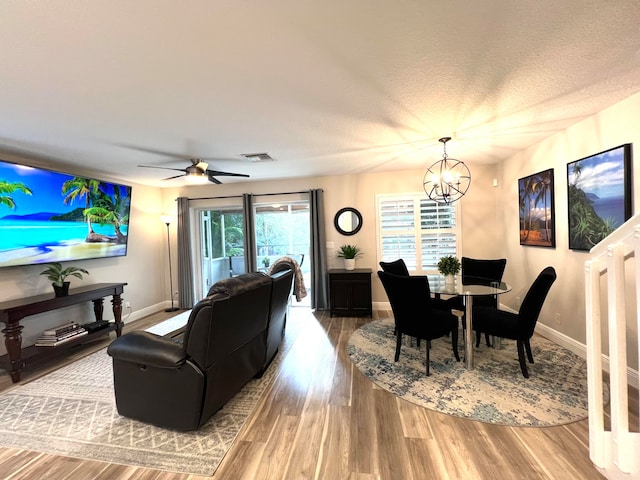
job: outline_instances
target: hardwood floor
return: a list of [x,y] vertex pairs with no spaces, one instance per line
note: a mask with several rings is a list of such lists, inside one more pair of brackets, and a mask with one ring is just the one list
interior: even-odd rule
[[[303,316],[309,327],[300,335],[279,367],[280,371],[270,391],[264,397],[212,478],[216,480],[225,479],[269,480],[336,479],[365,480],[478,479],[604,479],[588,459],[588,429],[587,420],[563,426],[544,428],[519,428],[491,425],[441,414],[401,400],[371,383],[351,364],[345,348],[351,333],[369,319],[365,318],[330,318],[326,313],[313,314],[306,308],[294,307],[291,313]],[[200,480],[208,477],[182,475],[154,470],[57,456],[23,450],[0,448],[0,479],[73,479]],[[24,383],[104,346],[110,341],[105,339],[75,352],[70,358],[25,375]],[[166,318],[171,314],[161,312],[126,326],[125,331],[145,328]],[[0,379],[0,392],[14,387],[5,373]]]

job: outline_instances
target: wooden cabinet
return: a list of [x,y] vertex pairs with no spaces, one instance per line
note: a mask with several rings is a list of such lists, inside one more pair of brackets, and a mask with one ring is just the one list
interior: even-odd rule
[[372,305],[371,282],[372,270],[367,268],[361,268],[352,270],[336,269],[329,270],[329,298],[330,316],[372,316]]

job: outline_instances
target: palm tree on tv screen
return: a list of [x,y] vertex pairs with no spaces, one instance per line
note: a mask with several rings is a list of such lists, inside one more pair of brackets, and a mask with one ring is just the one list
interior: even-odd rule
[[[65,195],[63,204],[68,205],[72,203],[76,200],[81,200],[84,196],[85,202],[85,210],[91,207],[91,203],[92,195],[95,195],[99,191],[100,181],[94,179],[90,179],[79,177],[75,177],[70,180],[65,181],[62,187],[62,193]],[[91,217],[86,217],[88,229],[87,239],[88,239],[95,235],[91,221]]]
[[0,179],[0,204],[5,206],[12,210],[16,209],[16,205],[15,201],[11,195],[15,192],[21,192],[27,195],[32,195],[32,191],[24,184],[19,182],[8,182]]
[[120,227],[123,225],[128,225],[129,218],[126,213],[128,210],[128,196],[123,197],[121,193],[120,187],[116,186],[113,191],[113,197],[102,191],[97,192],[97,198],[92,202],[93,206],[83,211],[83,213],[88,220],[96,223],[113,225],[118,243],[126,243],[126,237],[122,232]]

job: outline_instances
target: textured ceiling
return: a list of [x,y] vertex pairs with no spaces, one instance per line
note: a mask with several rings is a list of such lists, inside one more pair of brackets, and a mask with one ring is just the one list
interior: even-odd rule
[[[184,180],[159,181],[175,172],[136,167],[141,164],[184,168],[189,162],[154,152],[209,158],[209,168],[251,174],[251,180],[420,168],[442,157],[441,136],[454,137],[447,145],[448,155],[468,162],[495,163],[640,90],[640,8],[637,0],[498,0],[291,1],[43,0],[35,2],[9,1],[0,2],[0,150],[88,168],[126,180],[155,185],[175,185]],[[241,153],[268,152],[276,161],[251,164]]]

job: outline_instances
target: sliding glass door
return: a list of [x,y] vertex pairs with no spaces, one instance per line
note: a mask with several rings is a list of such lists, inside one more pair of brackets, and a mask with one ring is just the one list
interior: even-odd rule
[[[194,213],[197,219],[199,244],[196,248],[195,261],[196,265],[196,291],[200,293],[198,299],[203,298],[208,292],[210,287],[219,280],[246,272],[244,245],[245,245],[244,216],[241,204],[221,207],[205,207],[196,209]],[[307,199],[287,202],[268,203],[264,202],[254,204],[256,257],[259,271],[267,272],[274,261],[283,256],[293,257],[300,266],[307,290],[310,286],[310,269],[311,263],[308,259],[310,244],[310,210],[309,203]]]
[[244,258],[244,230],[243,225],[244,215],[241,207],[229,207],[224,209],[199,211],[201,271],[202,275],[201,288],[202,297],[206,296],[209,289],[214,283],[221,279],[236,275],[245,271]]
[[266,204],[259,204],[255,206],[256,256],[260,268],[267,270],[272,262],[283,256],[289,256],[297,260],[301,267],[308,267],[309,263],[304,264],[304,257],[308,256],[310,239],[309,204],[305,202]]

